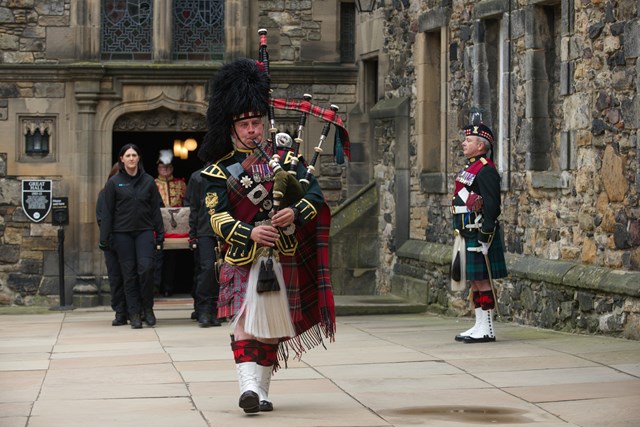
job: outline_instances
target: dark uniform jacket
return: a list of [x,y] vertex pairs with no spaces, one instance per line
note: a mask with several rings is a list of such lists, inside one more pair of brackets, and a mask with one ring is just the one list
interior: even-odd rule
[[105,208],[101,210],[100,233],[100,242],[110,245],[111,235],[115,232],[135,232],[151,230],[156,233],[156,242],[164,241],[164,229],[160,209],[162,201],[153,177],[146,173],[140,166],[135,176],[130,176],[121,164],[119,172],[108,180],[104,189],[104,204]]
[[190,177],[188,184],[184,201],[184,205],[190,207],[189,224],[189,239],[194,239],[205,236],[214,237],[215,235],[211,226],[209,215],[204,205],[204,200],[205,182],[201,174],[204,168],[201,168],[193,173]]
[[[219,161],[204,169],[202,175],[206,180],[205,195],[205,205],[213,231],[226,242],[225,261],[233,265],[244,265],[252,262],[255,257],[258,246],[250,237],[251,232],[258,222],[268,220],[273,200],[272,189],[272,171],[266,158],[257,150],[252,153],[233,151]],[[316,217],[325,200],[315,177],[310,176],[309,185],[302,199],[296,201],[289,206],[281,206],[281,208],[294,207],[298,212],[294,226],[302,226]],[[276,244],[277,251],[288,256],[294,256],[297,246],[296,236],[288,228],[284,230],[280,229],[280,237]],[[281,164],[284,171],[289,170],[290,157],[287,150],[280,154],[285,161]],[[301,161],[297,166],[296,179],[304,177],[306,173],[305,167]]]
[[[476,212],[469,208],[469,213],[454,213],[453,217],[455,229],[459,230],[464,238],[485,242],[491,242],[498,225],[498,218],[501,212],[500,176],[492,162],[482,156],[470,158],[464,170],[460,172],[456,178],[456,190],[464,188],[464,190],[455,192],[452,204],[454,208],[459,207],[458,211],[464,211],[464,207],[472,204],[470,199],[477,195],[481,196],[480,210]],[[482,219],[480,228],[469,228],[465,225],[475,223],[476,215],[482,213]],[[470,195],[466,201],[460,196],[464,193]]]

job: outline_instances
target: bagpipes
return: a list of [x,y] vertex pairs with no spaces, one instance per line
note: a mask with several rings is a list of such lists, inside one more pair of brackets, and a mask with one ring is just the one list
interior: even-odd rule
[[[330,131],[332,123],[336,126],[336,134],[334,147],[337,163],[342,164],[350,154],[348,134],[340,117],[337,113],[340,107],[332,104],[328,109],[310,103],[312,96],[304,93],[303,100],[277,99],[270,98],[268,113],[270,139],[273,153],[271,157],[267,156],[270,165],[275,175],[274,180],[274,207],[288,206],[300,200],[308,188],[310,179],[315,171],[315,167],[320,155],[323,151],[322,146]],[[306,164],[306,175],[299,180],[296,178],[297,166],[301,159],[300,150],[303,143],[303,134],[309,114],[320,118],[325,121],[318,144],[314,149],[315,153],[310,163]],[[293,141],[286,133],[279,133],[276,126],[275,113],[276,108],[284,110],[294,110],[300,112],[297,132]],[[269,76],[269,56],[267,46],[267,30],[262,28],[258,32],[260,41],[258,55],[265,72]],[[278,152],[278,146],[291,146],[292,150],[290,169],[285,171],[280,164],[280,156]],[[265,156],[265,149],[258,147]],[[280,172],[287,172],[289,177]]]
[[[344,157],[349,158],[349,143],[348,134],[338,114],[339,107],[333,105],[328,109],[311,104],[312,95],[305,94],[302,100],[276,99],[270,98],[268,112],[270,142],[270,151],[258,141],[254,141],[255,146],[266,159],[273,172],[273,213],[277,212],[280,208],[291,206],[303,198],[310,184],[311,179],[315,171],[315,166],[323,150],[322,146],[329,134],[332,123],[336,127],[335,148],[339,152],[336,157],[343,164]],[[262,248],[260,255],[255,258],[250,274],[246,303],[251,305],[251,309],[245,310],[245,331],[260,337],[275,337],[292,336],[291,323],[288,306],[288,302],[281,265],[272,248]],[[300,154],[307,118],[310,114],[325,121],[311,162],[307,164]],[[275,117],[275,108],[299,111],[300,115],[294,140],[287,133],[278,133]],[[259,61],[269,78],[269,56],[267,48],[267,29],[259,29]],[[289,170],[284,170],[278,149],[291,150],[287,154],[291,159]],[[307,171],[298,179],[298,166],[301,160]]]

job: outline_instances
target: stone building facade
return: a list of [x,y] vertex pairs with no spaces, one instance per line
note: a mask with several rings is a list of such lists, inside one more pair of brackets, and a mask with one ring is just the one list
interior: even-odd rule
[[[37,224],[26,217],[21,206],[21,181],[35,179],[52,179],[54,197],[68,197],[69,225],[65,227],[65,300],[70,305],[75,292],[98,296],[105,272],[103,258],[97,247],[97,227],[95,221],[95,201],[121,146],[130,141],[141,146],[146,170],[154,176],[158,150],[171,147],[175,139],[201,138],[205,130],[208,83],[223,63],[241,56],[257,58],[259,28],[267,28],[274,97],[299,98],[310,92],[314,103],[327,107],[331,103],[338,105],[345,121],[356,100],[355,13],[353,2],[345,7],[338,1],[286,1],[212,0],[208,2],[141,0],[122,2],[106,0],[0,0],[0,300],[0,304],[29,304],[54,302],[59,296],[58,247],[58,227],[52,225],[49,217]],[[333,162],[332,144],[326,144],[318,173],[330,203],[336,205],[347,195],[344,169]],[[310,159],[324,123],[309,118],[302,152]],[[184,161],[174,161],[175,168],[186,178],[201,165],[193,153]],[[293,131],[299,114],[277,113],[279,129]],[[188,10],[196,4],[204,10]]]
[[361,32],[372,37],[362,47],[361,60],[375,63],[379,95],[375,104],[363,109],[361,121],[367,122],[371,138],[367,148],[379,190],[378,234],[381,240],[377,278],[378,293],[390,292],[425,302],[433,309],[454,314],[466,312],[465,294],[452,294],[447,287],[452,237],[449,207],[455,173],[463,166],[461,127],[467,124],[471,107],[480,108],[484,120],[496,133],[495,161],[502,178],[502,230],[511,276],[499,283],[501,312],[518,322],[560,329],[618,334],[640,338],[640,156],[638,148],[640,70],[640,3],[635,0],[606,1],[552,0],[380,1],[371,16],[362,16]]
[[[471,107],[478,107],[497,137],[495,160],[502,177],[503,202],[502,225],[510,276],[498,283],[500,312],[518,322],[563,330],[595,332],[640,338],[640,233],[638,129],[639,125],[640,3],[636,0],[377,0],[372,13],[357,13],[352,0],[276,1],[211,1],[211,18],[223,3],[224,19],[217,27],[225,40],[204,51],[176,50],[176,23],[175,11],[159,0],[141,0],[134,16],[147,13],[154,24],[147,29],[149,42],[132,57],[130,51],[105,51],[103,13],[107,0],[0,0],[0,304],[33,304],[38,298],[55,300],[58,286],[56,267],[57,230],[48,220],[33,224],[20,209],[20,181],[27,178],[52,178],[55,196],[69,196],[70,224],[67,228],[66,294],[101,286],[102,258],[97,249],[94,201],[113,160],[114,148],[133,137],[150,150],[151,163],[162,142],[154,137],[182,138],[203,133],[208,82],[223,62],[241,56],[257,57],[257,28],[268,28],[274,96],[299,98],[309,92],[318,104],[338,103],[351,135],[351,160],[346,170],[332,162],[331,151],[323,157],[320,180],[329,201],[335,207],[331,260],[337,294],[396,294],[428,305],[429,309],[457,316],[467,311],[465,294],[447,290],[451,236],[449,207],[454,175],[464,164],[459,144]],[[28,154],[29,134],[34,128],[48,131],[49,152]],[[297,123],[296,114],[281,114],[279,119],[288,129]],[[323,123],[311,121],[307,135],[313,141]],[[117,7],[105,15],[119,17]],[[302,149],[309,156],[313,142]]]

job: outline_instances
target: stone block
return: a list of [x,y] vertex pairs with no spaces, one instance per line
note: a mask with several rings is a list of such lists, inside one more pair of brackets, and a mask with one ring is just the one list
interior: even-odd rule
[[640,95],[636,95],[631,98],[626,98],[622,100],[622,113],[624,124],[626,129],[636,129],[640,128]]
[[549,81],[545,79],[537,79],[535,80],[530,80],[525,82],[525,91],[526,95],[525,106],[525,111],[526,117],[534,119],[539,118],[548,118],[549,114],[548,105]]
[[532,172],[530,176],[531,176],[531,184],[533,188],[554,189],[559,189],[568,187],[568,182],[561,173],[555,172]]
[[100,304],[99,296],[96,294],[92,295],[82,294],[75,294],[74,292],[73,299],[73,306],[77,308],[86,308],[99,306]]
[[474,18],[478,19],[495,18],[497,17],[500,18],[502,14],[507,13],[509,9],[509,0],[483,0],[485,1],[478,2],[474,4],[473,13]]
[[111,297],[110,293],[100,293],[99,296],[99,305],[106,306],[110,306],[111,304]]
[[18,262],[20,258],[20,246],[18,245],[4,244],[0,244],[0,263],[5,264],[13,264]]
[[60,296],[60,282],[58,277],[44,276],[38,292],[40,296],[41,295],[45,296],[49,295]]
[[379,264],[379,252],[377,242],[377,234],[360,234],[358,238],[357,251],[357,266],[361,268],[376,268]]
[[445,173],[441,172],[432,172],[428,173],[422,173],[420,176],[420,183],[421,191],[427,193],[444,194],[448,194],[447,183],[447,177]]
[[628,21],[624,29],[624,52],[626,58],[637,58],[640,54],[640,21],[637,19]]
[[614,149],[610,144],[605,149],[600,174],[604,187],[611,202],[620,202],[624,200],[628,190],[628,182],[624,172],[624,164],[626,163],[626,159],[622,156],[617,155]]
[[0,83],[0,98],[16,98],[20,96],[20,91],[18,87],[15,83],[1,82]]
[[40,286],[41,280],[41,276],[37,275],[30,275],[18,273],[11,273],[8,275],[7,286],[8,288],[24,296],[31,295],[36,295]]
[[421,33],[435,30],[447,26],[450,18],[451,12],[451,8],[444,8],[440,8],[434,9],[424,13],[418,17],[418,31]]
[[[530,49],[524,53],[524,79],[528,81],[531,80],[542,80],[547,81],[549,77],[547,73],[546,60],[546,51],[539,49]],[[548,92],[538,92],[538,94],[545,94]]]
[[391,292],[392,294],[409,300],[414,302],[423,303],[427,302],[427,285],[426,281],[412,278],[393,275],[391,278]]

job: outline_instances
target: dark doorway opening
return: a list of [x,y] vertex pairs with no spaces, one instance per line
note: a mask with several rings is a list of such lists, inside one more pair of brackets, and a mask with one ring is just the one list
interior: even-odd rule
[[[133,143],[140,148],[142,155],[142,164],[145,171],[156,179],[157,175],[157,163],[160,150],[168,149],[173,150],[174,140],[179,140],[183,141],[189,138],[194,138],[197,142],[199,147],[203,140],[205,132],[146,132],[113,132],[112,139],[112,164],[118,161],[118,155],[121,148],[126,144]],[[187,249],[174,249],[170,251],[175,263],[175,272],[173,276],[173,287],[170,295],[181,296],[190,295],[193,287],[194,266],[193,252]],[[197,156],[197,149],[188,153],[187,159],[182,159],[174,156],[173,162],[174,170],[174,176],[178,178],[184,178],[187,185],[191,174],[202,167],[203,163]],[[159,296],[163,296],[163,289],[157,289]]]
[[118,154],[121,148],[128,143],[132,143],[138,146],[142,153],[142,160],[145,171],[154,177],[157,177],[157,163],[160,150],[168,149],[173,150],[174,140],[179,140],[183,141],[189,138],[194,138],[198,143],[196,150],[189,152],[188,158],[184,160],[174,156],[173,164],[174,168],[174,177],[183,178],[187,181],[192,173],[203,166],[203,162],[197,157],[197,150],[202,142],[204,137],[205,132],[113,132],[113,139],[112,164],[118,161]]

